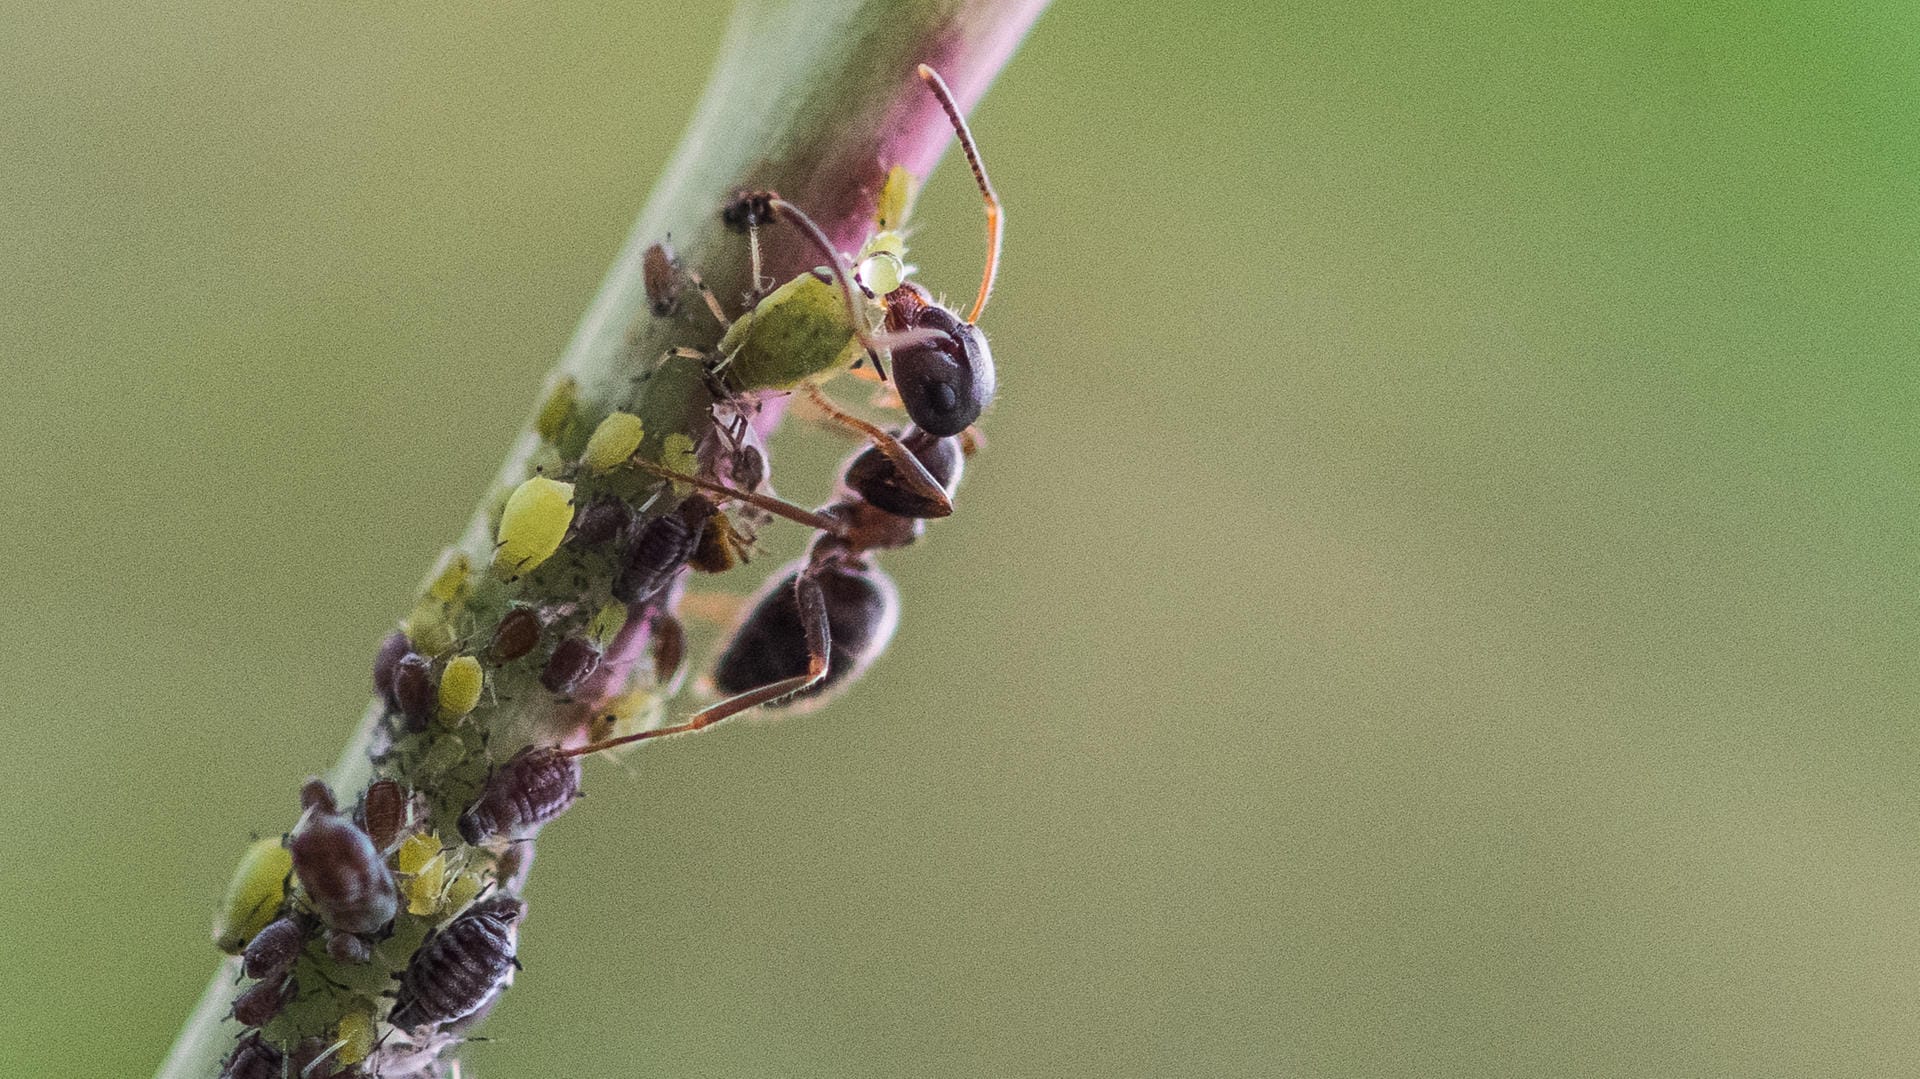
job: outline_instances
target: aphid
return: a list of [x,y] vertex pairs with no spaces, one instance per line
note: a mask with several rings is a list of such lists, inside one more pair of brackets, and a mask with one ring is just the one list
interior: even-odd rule
[[232,1017],[244,1026],[263,1027],[280,1013],[291,998],[293,986],[291,980],[283,977],[276,977],[257,983],[235,997],[231,1011]]
[[229,884],[213,923],[213,940],[224,953],[239,955],[254,937],[276,918],[285,900],[285,881],[292,868],[291,854],[276,837],[253,841],[244,853]]
[[578,388],[574,379],[567,377],[554,384],[537,410],[534,426],[537,433],[548,442],[558,442],[564,435],[576,412]]
[[474,656],[464,655],[451,659],[442,673],[438,690],[438,717],[444,721],[456,720],[473,711],[480,701],[485,682],[484,674],[478,660]]
[[446,882],[448,867],[444,850],[436,838],[425,833],[412,836],[395,855],[396,868],[407,878],[403,886],[409,913],[419,916],[431,915],[437,911]]
[[409,729],[422,730],[433,716],[438,706],[438,692],[430,658],[415,652],[410,652],[401,658],[396,666],[393,678],[393,696],[399,710],[408,721]]
[[625,501],[616,497],[609,496],[593,500],[576,515],[570,542],[578,548],[594,548],[624,537],[633,524],[635,511]]
[[384,852],[392,848],[410,822],[411,799],[400,783],[390,778],[382,778],[371,783],[363,795],[358,815],[358,821],[378,850]]
[[717,378],[733,394],[807,389],[829,418],[864,435],[892,459],[907,482],[938,503],[938,484],[922,474],[911,453],[885,432],[841,410],[816,391],[815,386],[850,367],[864,355],[872,357],[883,379],[890,356],[897,393],[914,424],[936,436],[954,436],[967,428],[993,400],[996,380],[991,354],[976,325],[991,293],[1000,252],[1002,211],[961,114],[940,76],[924,64],[919,72],[951,120],[987,208],[987,257],[979,291],[966,321],[940,305],[919,285],[905,281],[905,243],[896,219],[904,210],[906,174],[896,169],[882,193],[881,228],[854,258],[865,284],[891,285],[876,300],[852,282],[847,262],[805,212],[771,192],[748,193],[722,211],[728,223],[751,227],[767,219],[785,220],[799,229],[828,259],[833,285],[812,273],[801,274],[760,299],[750,313],[728,324],[713,365]]
[[292,856],[294,872],[316,912],[329,927],[349,933],[372,933],[392,921],[399,904],[394,878],[368,834],[326,805],[311,805],[286,842]]
[[614,412],[607,416],[595,429],[582,453],[581,463],[590,473],[599,474],[609,472],[623,464],[637,451],[644,436],[644,425],[640,418],[625,412]]
[[388,1021],[397,1028],[410,1031],[459,1019],[478,1009],[505,986],[515,968],[516,928],[525,913],[525,903],[510,897],[499,896],[476,904],[423,943],[403,972]]
[[573,518],[573,485],[537,475],[516,487],[505,505],[497,533],[493,564],[494,572],[501,577],[510,578],[529,572],[545,562],[559,547]]
[[569,808],[579,795],[581,772],[577,761],[553,747],[535,745],[521,750],[490,775],[475,802],[462,813],[457,824],[465,841],[477,845],[498,837],[515,835],[555,817]]
[[613,597],[629,604],[641,603],[666,587],[685,565],[698,547],[701,534],[714,511],[713,503],[699,495],[683,501],[675,511],[651,518],[639,529],[624,555],[621,567],[612,585]]
[[339,964],[359,964],[368,962],[372,955],[371,945],[361,936],[330,928],[324,935],[324,946],[329,957]]
[[714,574],[725,572],[749,560],[750,542],[736,530],[730,517],[724,512],[716,509],[708,519],[688,563],[691,567],[700,572]]
[[645,250],[642,259],[642,281],[652,315],[662,318],[669,317],[678,312],[680,289],[679,275],[676,269],[677,260],[670,246],[664,243],[654,243]]
[[371,1012],[363,1010],[352,1010],[342,1016],[336,1028],[335,1060],[343,1065],[351,1067],[364,1061],[374,1050],[377,1029],[376,1022]]
[[685,629],[679,619],[664,611],[657,611],[649,624],[650,638],[649,645],[654,685],[666,696],[677,694],[679,681],[684,672],[687,647]]
[[411,650],[407,636],[403,633],[396,631],[384,639],[376,654],[373,670],[374,689],[393,708],[398,709],[398,703],[394,695],[393,680],[399,662]]
[[304,930],[294,918],[280,917],[261,930],[246,947],[243,953],[243,972],[248,978],[263,979],[284,974],[303,949],[305,938]]
[[514,607],[506,613],[494,631],[489,650],[492,658],[501,663],[511,662],[528,654],[538,645],[542,632],[542,620],[532,608]]
[[324,780],[318,777],[310,777],[303,783],[300,793],[300,803],[303,810],[317,810],[328,813],[338,812],[337,803],[332,790]]
[[540,677],[541,685],[557,695],[564,696],[573,692],[598,668],[602,654],[598,646],[588,638],[576,636],[564,639],[555,648],[542,670]]
[[220,1079],[282,1079],[284,1056],[279,1049],[267,1043],[256,1033],[250,1033],[239,1041],[223,1063]]

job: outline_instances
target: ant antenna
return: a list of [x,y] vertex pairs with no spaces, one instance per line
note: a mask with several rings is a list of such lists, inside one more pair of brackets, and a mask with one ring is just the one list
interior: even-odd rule
[[1003,213],[1000,201],[989,180],[968,127],[945,81],[931,66],[923,63],[918,66],[918,73],[938,100],[954,128],[959,142],[986,203],[987,225],[987,256],[979,292],[965,322],[976,325],[985,308],[995,280],[1002,242]]

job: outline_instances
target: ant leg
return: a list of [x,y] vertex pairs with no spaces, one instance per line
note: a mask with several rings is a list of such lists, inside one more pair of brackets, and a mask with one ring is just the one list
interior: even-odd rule
[[816,386],[808,385],[807,390],[809,398],[829,419],[864,435],[895,466],[903,483],[917,494],[930,500],[938,510],[930,516],[941,517],[951,515],[952,505],[948,493],[931,475],[921,461],[894,436],[883,429],[843,410],[835,404]]
[[842,538],[846,537],[847,527],[844,521],[805,509],[794,504],[770,495],[738,489],[716,481],[676,471],[645,460],[634,460],[634,466],[663,478],[684,483],[751,505],[800,524]]
[[777,701],[810,688],[826,678],[831,651],[831,639],[824,595],[810,572],[802,572],[795,581],[796,599],[808,650],[808,665],[805,672],[728,698],[699,711],[682,723],[596,742],[561,752],[566,757],[578,757],[647,739],[664,737],[697,731],[755,707]]
[[748,224],[748,235],[751,275],[751,295],[756,304],[765,293],[762,269],[762,251],[759,237],[757,220],[750,220]]

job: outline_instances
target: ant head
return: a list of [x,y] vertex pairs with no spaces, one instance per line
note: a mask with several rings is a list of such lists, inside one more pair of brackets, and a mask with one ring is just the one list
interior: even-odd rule
[[936,336],[931,340],[898,348],[892,352],[896,389],[911,420],[924,431],[941,439],[962,433],[992,403],[997,383],[990,349],[977,327],[930,300],[919,286],[908,284],[888,296],[888,329],[932,331]]

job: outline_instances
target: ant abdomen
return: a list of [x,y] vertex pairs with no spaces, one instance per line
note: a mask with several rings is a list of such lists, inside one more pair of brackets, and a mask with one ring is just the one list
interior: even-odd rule
[[769,707],[789,707],[800,713],[825,703],[835,689],[855,681],[886,646],[898,625],[899,597],[893,582],[876,565],[838,560],[822,563],[798,562],[782,573],[735,631],[711,673],[714,687],[727,696],[806,674],[810,665],[808,638],[795,588],[804,572],[817,586],[824,603],[830,636],[829,667],[821,682]]

